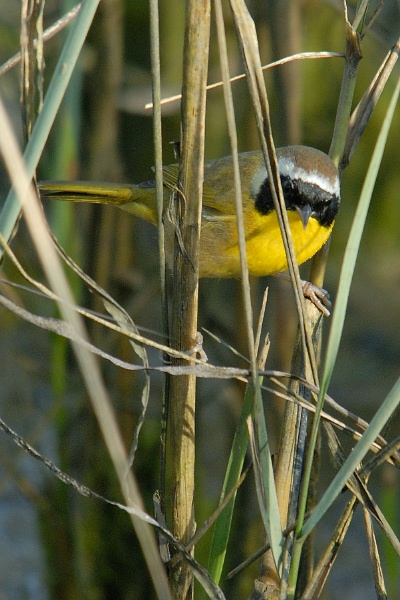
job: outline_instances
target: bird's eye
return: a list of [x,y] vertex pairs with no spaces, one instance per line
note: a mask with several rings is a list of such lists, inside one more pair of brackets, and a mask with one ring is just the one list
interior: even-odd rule
[[314,209],[316,212],[320,212],[325,211],[328,206],[328,203],[323,201],[319,201],[321,202],[316,202],[314,205]]
[[290,178],[286,177],[282,177],[281,180],[282,187],[283,191],[290,191],[292,188],[292,182]]

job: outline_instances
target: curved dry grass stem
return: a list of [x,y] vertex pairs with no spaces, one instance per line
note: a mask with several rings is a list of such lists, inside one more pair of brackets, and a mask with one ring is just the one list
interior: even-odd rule
[[[9,125],[2,103],[0,101],[0,121],[2,133],[0,144],[1,151],[5,159],[16,192],[24,204],[24,213],[30,232],[51,287],[56,290],[63,301],[59,304],[60,312],[82,339],[86,341],[87,337],[80,315],[71,308],[74,303],[66,278],[52,243],[42,211],[29,180],[17,143]],[[136,480],[132,472],[126,473],[127,457],[115,416],[94,355],[81,345],[72,343],[90,399],[118,478],[126,503],[136,505],[142,508],[143,504]],[[171,600],[166,580],[165,572],[159,556],[153,532],[148,524],[132,516],[132,522],[146,558],[159,599]]]
[[[304,52],[302,53],[298,53],[275,61],[261,67],[263,71],[277,67],[296,61],[314,59],[343,58],[346,56],[342,53],[332,52]],[[166,105],[181,100],[183,94],[178,94],[161,99],[161,105]],[[205,88],[209,91],[216,89],[224,85],[224,81],[220,81],[206,85],[208,86]],[[242,80],[248,76],[244,73],[240,74],[229,78],[229,82],[232,83]],[[153,103],[152,102],[145,104],[144,109],[148,110],[153,108]]]
[[[43,43],[49,40],[64,29],[68,25],[75,19],[81,7],[80,3],[75,6],[58,20],[49,27],[43,32]],[[21,52],[18,52],[4,63],[0,68],[0,77],[6,73],[13,68],[19,64],[21,60]],[[34,49],[37,45],[37,38],[34,42]]]

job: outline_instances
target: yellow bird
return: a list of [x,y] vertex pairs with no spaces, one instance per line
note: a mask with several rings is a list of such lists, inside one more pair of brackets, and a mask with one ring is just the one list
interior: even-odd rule
[[[325,153],[310,147],[296,145],[277,149],[278,164],[297,261],[301,264],[311,258],[329,238],[340,203],[340,190],[338,169]],[[199,265],[200,277],[240,277],[240,263],[236,221],[232,157],[205,162],[204,175]],[[247,258],[250,275],[258,276],[270,275],[287,269],[286,257],[263,157],[260,151],[239,153],[239,159]],[[115,205],[157,226],[156,194],[154,180],[135,185],[76,182],[44,182],[39,185],[42,197],[46,198]],[[178,164],[163,167],[165,206],[178,180]],[[168,225],[166,220],[166,239],[174,239],[168,233]]]

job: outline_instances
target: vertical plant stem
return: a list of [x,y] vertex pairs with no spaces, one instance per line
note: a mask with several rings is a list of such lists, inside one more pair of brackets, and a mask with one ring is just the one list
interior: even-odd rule
[[[197,335],[198,281],[198,263],[204,159],[205,117],[210,19],[210,0],[188,0],[186,10],[182,107],[181,161],[178,188],[174,196],[175,239],[173,281],[171,343],[174,348],[188,352],[193,346]],[[195,394],[196,380],[193,375],[172,377],[170,384],[170,421],[171,481],[171,525],[173,534],[183,542],[188,542],[194,533],[195,527],[193,500],[194,494],[195,430]],[[193,596],[191,569],[187,564],[173,561],[170,573],[173,595],[177,599],[185,599]],[[176,364],[182,361],[172,361]]]
[[[162,300],[163,331],[165,339],[169,339],[168,303],[166,288],[166,268],[164,218],[164,197],[162,163],[162,141],[161,96],[160,48],[159,29],[159,13],[158,0],[150,0],[150,29],[151,51],[152,79],[153,119],[153,133],[155,160],[155,173],[156,179],[158,244],[160,265],[160,283]],[[168,403],[169,395],[168,390],[171,376],[167,375],[165,381],[165,387],[163,399],[162,411],[160,445],[160,464],[159,487],[160,506],[161,512],[165,515],[166,457],[167,435],[167,427],[169,408]],[[169,360],[166,355],[164,360]]]
[[[336,165],[338,165],[343,152],[350,113],[358,64],[360,56],[357,36],[346,19],[346,63],[341,92],[330,153]],[[308,499],[315,456],[315,451],[319,429],[319,415],[318,410],[312,421],[312,426],[309,438],[307,452],[304,459],[302,480],[297,510],[299,521],[303,521]],[[317,285],[322,287],[324,277],[329,246],[329,242],[317,253],[312,262],[309,280]],[[311,329],[315,328],[320,317],[317,311],[311,311]],[[304,588],[307,583],[304,569],[300,575],[301,580],[298,581],[298,590]],[[315,342],[315,350],[319,342],[319,330]],[[288,577],[293,579],[293,572],[287,573]],[[297,561],[299,558],[300,552],[297,545]],[[293,589],[290,589],[289,594],[294,594]],[[294,409],[288,407],[289,413]],[[306,377],[310,380],[306,372]]]
[[41,108],[43,100],[43,73],[44,69],[43,48],[43,16],[44,2],[41,0],[23,0],[21,11],[21,33],[20,37],[21,47],[21,92],[20,96],[23,119],[24,136],[26,141],[28,140],[38,113]]

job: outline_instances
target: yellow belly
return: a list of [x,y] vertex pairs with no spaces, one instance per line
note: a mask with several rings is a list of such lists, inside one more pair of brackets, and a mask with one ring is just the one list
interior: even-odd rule
[[[287,261],[277,217],[275,212],[265,216],[254,213],[245,219],[246,225],[246,244],[247,260],[250,274],[256,276],[271,275],[287,269]],[[203,222],[201,233],[200,252],[200,277],[240,277],[240,262],[236,228],[236,222],[233,220],[228,222]],[[323,245],[329,238],[333,225],[329,228],[321,227],[315,219],[311,217],[305,230],[296,211],[287,211],[297,260],[299,265],[311,258]]]

